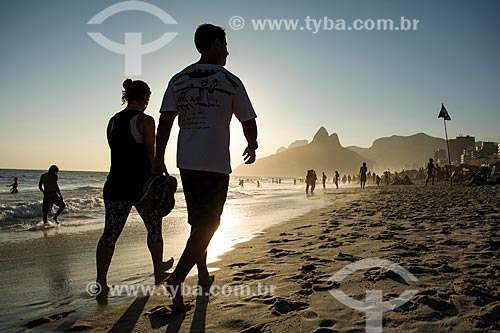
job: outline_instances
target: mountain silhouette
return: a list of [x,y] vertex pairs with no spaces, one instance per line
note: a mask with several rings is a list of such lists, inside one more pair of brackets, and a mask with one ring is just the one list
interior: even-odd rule
[[240,165],[234,171],[234,175],[263,176],[287,176],[296,177],[305,176],[307,169],[314,169],[318,175],[324,172],[331,178],[337,169],[340,173],[356,173],[363,162],[367,162],[369,169],[372,163],[353,151],[341,146],[337,133],[329,134],[325,128],[321,127],[316,133],[310,143],[289,148],[279,153],[258,159],[254,164],[248,165]]
[[446,149],[446,143],[444,139],[432,137],[423,133],[407,136],[397,136],[385,137],[375,140],[370,148],[363,148],[355,146],[342,147],[338,135],[334,133],[329,135],[325,127],[320,127],[309,144],[307,140],[296,140],[287,148],[281,147],[277,153],[266,157],[260,158],[252,165],[240,165],[234,171],[234,175],[261,176],[285,176],[298,177],[305,176],[307,169],[314,169],[318,175],[324,171],[329,177],[333,176],[334,171],[338,170],[341,174],[357,174],[362,163],[366,161],[369,171],[375,170],[379,174],[388,169],[395,171],[405,169],[421,168],[432,155],[435,149]]
[[394,135],[390,137],[385,137],[375,140],[370,148],[362,148],[354,146],[346,147],[349,149],[367,158],[374,162],[374,168],[378,173],[388,169],[395,170],[399,170],[403,168],[408,169],[416,169],[423,166],[430,157],[433,157],[434,150],[441,149],[446,149],[446,142],[444,139],[432,137],[423,133],[419,133],[411,136],[400,136]]
[[306,145],[309,143],[308,140],[297,140],[288,146],[288,148],[282,147],[278,148],[277,153],[280,153],[288,149],[294,148],[297,147]]

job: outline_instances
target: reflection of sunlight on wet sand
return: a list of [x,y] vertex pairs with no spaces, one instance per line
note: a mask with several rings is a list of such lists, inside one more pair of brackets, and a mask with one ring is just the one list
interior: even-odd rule
[[229,251],[236,242],[236,239],[231,239],[231,234],[235,234],[233,228],[237,228],[237,225],[241,223],[241,219],[238,215],[238,213],[234,207],[229,205],[225,205],[223,213],[221,217],[221,222],[219,227],[212,239],[208,248],[207,257],[207,262],[210,263],[215,261],[217,257],[226,252]]

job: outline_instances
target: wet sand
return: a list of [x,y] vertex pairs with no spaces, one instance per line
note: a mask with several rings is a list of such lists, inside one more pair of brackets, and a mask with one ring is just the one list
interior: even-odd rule
[[[210,266],[220,268],[214,272],[216,279],[210,296],[186,296],[186,302],[194,307],[186,314],[173,313],[169,308],[170,298],[157,290],[150,296],[131,297],[122,302],[101,307],[95,313],[85,316],[70,314],[64,319],[38,326],[39,331],[142,332],[365,332],[365,314],[343,304],[331,295],[331,290],[341,290],[350,297],[364,301],[366,290],[383,290],[384,301],[391,300],[407,290],[418,290],[418,294],[401,307],[383,314],[383,332],[500,332],[500,227],[499,186],[468,187],[456,185],[451,191],[447,184],[441,183],[434,187],[412,186],[369,187],[363,191],[356,189],[328,189],[323,196],[332,203],[327,207],[270,228],[250,241],[238,245]],[[368,258],[382,258],[400,265],[414,275],[418,281],[409,283],[385,268],[364,269],[351,274],[338,283],[330,280],[333,275],[349,264]],[[249,287],[252,294],[242,296],[233,290],[242,285]],[[275,287],[272,294],[259,293],[258,286]],[[186,285],[193,286],[196,278],[189,278]],[[226,285],[226,295],[220,294],[222,285]],[[234,294],[228,295],[231,286]]]

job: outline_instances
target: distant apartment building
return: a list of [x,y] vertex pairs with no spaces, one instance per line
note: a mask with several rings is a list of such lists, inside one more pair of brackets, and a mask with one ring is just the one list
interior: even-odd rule
[[475,148],[468,147],[461,156],[461,162],[464,164],[469,164],[479,166],[485,164],[487,164],[493,160],[498,159],[498,144],[494,142],[484,142],[480,141],[476,143]]
[[450,157],[452,165],[459,165],[462,161],[462,155],[466,149],[472,147],[472,149],[475,149],[475,137],[467,135],[468,136],[459,136],[454,139],[449,140]]
[[476,147],[471,147],[469,146],[462,152],[461,157],[461,161],[460,159],[461,164],[469,164],[474,160],[476,159]]
[[480,141],[476,146],[476,156],[479,157],[483,157],[487,158],[496,157],[498,156],[498,144],[494,142],[484,142]]

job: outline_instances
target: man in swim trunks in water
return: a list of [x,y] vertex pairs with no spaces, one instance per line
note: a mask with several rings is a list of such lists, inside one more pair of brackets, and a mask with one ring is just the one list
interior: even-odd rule
[[58,217],[64,209],[66,205],[64,203],[62,195],[58,186],[58,178],[57,174],[59,170],[56,165],[51,165],[48,172],[43,174],[40,179],[39,186],[40,191],[44,194],[42,207],[43,211],[43,220],[44,224],[48,224],[48,214],[52,209],[53,205],[57,205],[58,209],[56,213],[53,217],[53,220],[58,224]]

